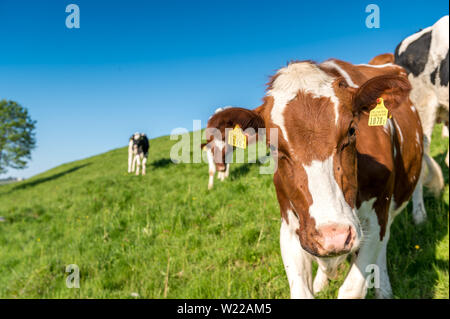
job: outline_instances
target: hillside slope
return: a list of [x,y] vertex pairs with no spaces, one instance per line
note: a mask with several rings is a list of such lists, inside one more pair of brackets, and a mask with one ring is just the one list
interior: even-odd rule
[[[258,164],[232,164],[230,178],[222,183],[217,180],[213,191],[207,191],[207,164],[173,164],[169,157],[171,147],[175,142],[164,136],[151,141],[147,176],[127,175],[127,149],[121,148],[96,156],[57,167],[26,181],[0,187],[0,215],[6,219],[0,223],[0,298],[289,298],[289,289],[280,254],[279,243],[280,216],[271,175],[258,175]],[[415,227],[410,216],[411,206],[394,222],[388,251],[388,262],[395,298],[448,298],[449,268],[448,206],[449,202],[448,171],[443,162],[448,140],[439,139],[439,134],[435,134],[432,153],[444,169],[446,188],[440,200],[426,196],[429,219],[423,226]],[[77,264],[81,273],[80,289],[67,289],[65,267],[70,264]],[[342,268],[340,278],[318,297],[335,298],[348,264]]]

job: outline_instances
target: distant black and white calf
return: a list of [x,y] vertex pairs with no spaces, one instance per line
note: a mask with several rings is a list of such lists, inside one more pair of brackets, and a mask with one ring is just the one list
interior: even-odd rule
[[[408,72],[408,78],[412,86],[410,98],[420,117],[422,124],[424,136],[424,162],[423,173],[427,172],[424,182],[420,179],[414,196],[416,200],[422,197],[422,181],[436,193],[439,193],[444,184],[441,168],[429,154],[432,132],[436,122],[444,122],[443,134],[448,134],[449,110],[449,15],[443,17],[434,24],[404,39],[397,47],[395,51],[395,64],[402,66]],[[448,151],[445,162],[449,165]],[[424,207],[421,207],[424,217],[426,217]],[[420,218],[415,222],[421,222]]]
[[142,175],[146,175],[146,165],[148,154],[149,147],[149,143],[148,139],[146,135],[142,133],[136,133],[131,136],[129,141],[128,156],[128,173],[132,173],[136,170],[136,175],[139,175],[141,162],[142,160]]

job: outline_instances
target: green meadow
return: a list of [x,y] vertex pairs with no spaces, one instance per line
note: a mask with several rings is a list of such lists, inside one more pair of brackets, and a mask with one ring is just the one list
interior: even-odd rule
[[[222,182],[216,179],[213,190],[207,191],[208,175],[207,164],[174,164],[170,159],[170,149],[175,142],[164,136],[150,141],[150,152],[146,176],[135,176],[127,173],[127,147],[116,149],[96,156],[62,165],[22,182],[0,186],[0,214],[4,219],[0,224],[0,298],[289,298],[289,289],[280,254],[279,243],[280,214],[271,175],[259,175],[259,163],[231,164],[230,178]],[[448,170],[444,163],[448,140],[440,137],[441,126],[435,129],[431,153],[443,169],[446,184],[445,189],[438,200],[425,191],[425,203],[429,219],[419,227],[413,224],[410,203],[393,224],[388,250],[388,267],[395,298],[449,298],[449,199]],[[346,262],[340,269],[340,276],[317,298],[335,298],[349,266]],[[66,265],[77,264],[80,272],[80,288],[69,289],[66,285]],[[375,297],[373,291],[369,291],[368,298]]]

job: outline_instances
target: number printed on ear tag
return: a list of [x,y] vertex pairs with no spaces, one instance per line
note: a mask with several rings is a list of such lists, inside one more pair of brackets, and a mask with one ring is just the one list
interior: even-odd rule
[[247,137],[243,132],[239,125],[236,125],[234,129],[233,130],[229,132],[228,140],[228,144],[239,148],[246,149],[247,145]]
[[376,107],[372,110],[370,111],[369,116],[369,120],[368,125],[371,126],[383,126],[386,124],[388,117],[388,109],[385,107],[383,97],[382,99],[381,97],[377,99],[377,103]]

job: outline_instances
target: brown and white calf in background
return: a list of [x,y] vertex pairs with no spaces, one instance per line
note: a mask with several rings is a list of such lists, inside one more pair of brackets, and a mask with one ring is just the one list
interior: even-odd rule
[[[377,297],[392,297],[392,292],[386,267],[386,249],[390,234],[390,227],[396,215],[406,206],[420,175],[423,146],[420,120],[408,97],[411,88],[402,68],[396,67],[375,68],[366,66],[356,66],[337,60],[330,60],[320,64],[309,62],[295,62],[279,70],[270,83],[262,106],[254,110],[234,109],[217,114],[217,121],[226,122],[228,127],[233,127],[236,122],[248,123],[256,130],[261,127],[278,130],[278,145],[272,145],[271,149],[278,149],[273,155],[278,162],[278,168],[274,175],[274,182],[281,213],[280,245],[282,257],[289,282],[292,298],[311,298],[328,284],[328,278],[334,278],[339,264],[345,260],[346,255],[354,253],[351,269],[339,291],[338,298],[364,298],[368,287],[367,277],[374,264],[379,268],[380,285],[376,290]],[[368,126],[369,111],[374,108],[380,96],[384,100],[390,116],[385,126]],[[313,282],[311,262],[318,261],[319,269]],[[269,137],[267,143],[272,144]]]
[[148,156],[149,144],[148,138],[145,134],[141,133],[136,133],[129,138],[128,158],[128,173],[132,173],[136,170],[136,175],[139,175],[140,171],[141,161],[142,163],[142,175],[146,175],[146,164]]
[[[217,170],[219,180],[223,181],[229,176],[230,164],[226,160],[229,154],[231,155],[235,148],[227,143],[226,129],[233,129],[232,123],[221,120],[230,117],[236,118],[235,119],[234,125],[238,124],[247,136],[247,145],[256,142],[258,137],[257,132],[250,132],[250,134],[245,132],[248,128],[252,129],[258,123],[248,122],[246,118],[240,117],[238,113],[237,117],[233,116],[239,109],[239,113],[244,113],[249,110],[242,108],[228,106],[226,107],[217,109],[214,114],[208,121],[206,130],[207,134],[207,142],[201,145],[202,149],[206,151],[208,162],[209,174],[208,189],[212,189],[214,184],[214,176]],[[211,129],[215,130],[217,133],[216,135]]]

